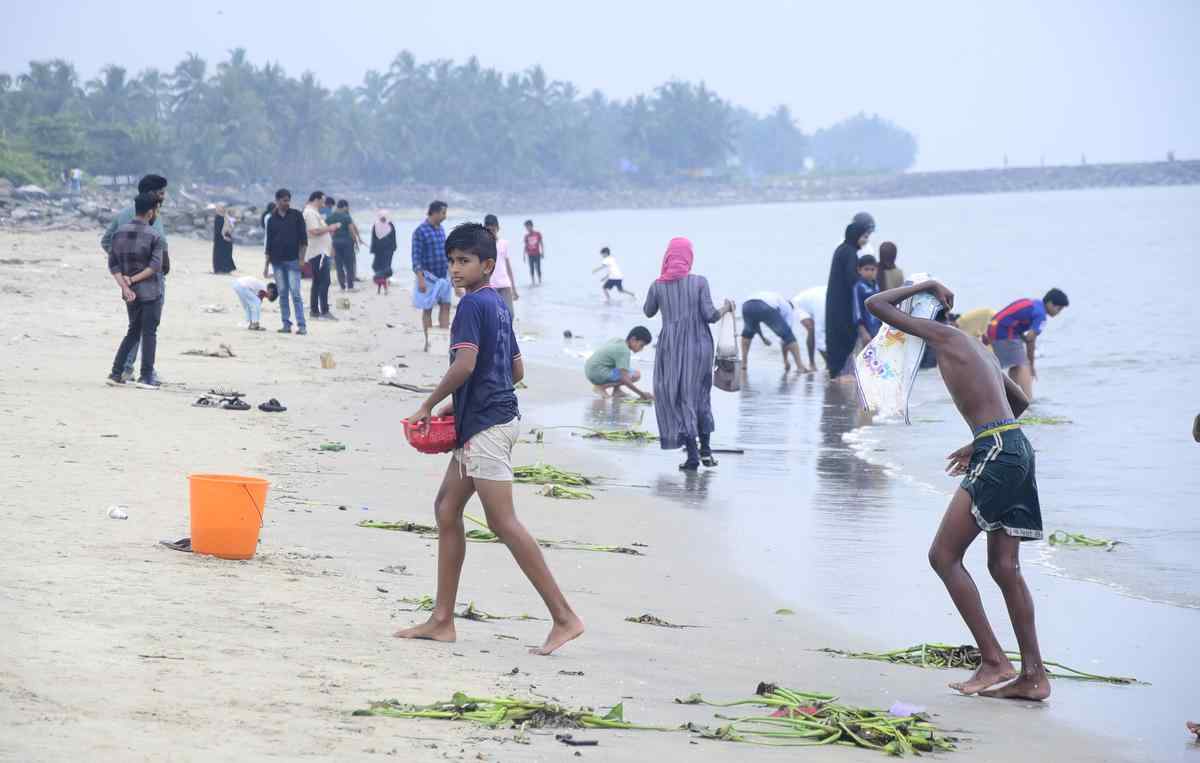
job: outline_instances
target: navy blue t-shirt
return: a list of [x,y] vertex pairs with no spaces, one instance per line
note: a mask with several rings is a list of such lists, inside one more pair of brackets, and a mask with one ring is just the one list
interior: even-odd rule
[[468,380],[452,394],[458,447],[462,447],[471,437],[488,428],[511,421],[519,415],[512,375],[513,362],[520,354],[507,306],[493,287],[486,286],[464,296],[458,306],[451,328],[450,360],[452,364],[458,349],[471,348],[478,352],[475,368]]

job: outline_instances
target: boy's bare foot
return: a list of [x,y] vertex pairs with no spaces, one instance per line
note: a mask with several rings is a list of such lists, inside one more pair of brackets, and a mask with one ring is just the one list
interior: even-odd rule
[[549,655],[567,643],[583,634],[585,629],[583,622],[576,616],[572,615],[571,619],[563,623],[555,623],[542,647],[530,649],[530,653],[543,656]]
[[1037,678],[1023,675],[1010,683],[993,689],[979,692],[981,696],[992,698],[1017,699],[1040,701],[1047,699],[1051,693],[1050,682],[1044,675]]
[[1004,663],[996,664],[983,663],[968,681],[949,683],[950,688],[954,689],[965,695],[972,695],[990,687],[1017,677],[1018,673],[1010,661],[1006,659]]
[[437,621],[432,618],[423,624],[409,628],[399,630],[393,636],[397,638],[431,640],[443,642],[456,642],[456,633],[452,619],[445,622]]

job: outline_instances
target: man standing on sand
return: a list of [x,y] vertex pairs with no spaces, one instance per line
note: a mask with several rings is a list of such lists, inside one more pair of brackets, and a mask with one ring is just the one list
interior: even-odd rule
[[[165,298],[165,278],[170,269],[170,262],[165,231],[160,214],[156,212],[151,225],[162,239],[163,259],[161,271],[158,276],[159,296],[159,315],[160,321]],[[134,204],[119,212],[109,224],[101,239],[101,246],[106,254],[111,254],[111,247],[113,236],[120,227],[132,221],[136,215]],[[159,210],[166,197],[167,178],[159,175],[149,174],[140,179],[138,186],[138,193],[153,193],[159,203]],[[127,356],[122,375],[124,381],[133,380],[133,369],[138,357],[139,346],[135,346]],[[156,369],[153,380],[161,381]]]
[[426,219],[412,233],[412,266],[416,279],[413,295],[413,305],[422,311],[422,322],[425,339],[424,349],[427,353],[430,348],[429,330],[432,326],[432,312],[434,305],[438,307],[438,324],[441,329],[448,329],[451,300],[451,284],[449,280],[445,246],[446,237],[442,225],[448,214],[448,205],[442,201],[435,200],[429,205]]
[[[943,322],[954,301],[953,292],[934,280],[894,289],[870,296],[866,303],[868,310],[886,324],[925,341],[938,355],[938,369],[953,400],[973,434],[973,442],[948,455],[947,473],[966,476],[952,498],[929,551],[929,561],[946,586],[955,605],[970,630],[981,653],[981,665],[968,681],[950,684],[958,692],[1000,698],[1045,700],[1052,692],[1038,645],[1032,598],[1021,573],[1019,558],[1020,541],[1041,539],[1043,533],[1033,450],[1016,419],[1030,404],[1022,389],[1001,371],[991,353],[973,338]],[[1003,650],[990,625],[976,585],[963,564],[964,553],[981,531],[987,532],[988,568],[1004,597],[1021,654],[1021,669],[1019,674]],[[915,318],[896,306],[919,293],[930,293],[943,304],[936,320]]]
[[544,254],[544,243],[542,234],[534,228],[533,220],[526,220],[524,224],[526,231],[524,238],[524,258],[528,262],[531,278],[531,286],[541,285],[542,275],[541,265]]
[[165,250],[164,238],[151,226],[160,201],[154,192],[144,192],[135,198],[135,218],[120,226],[111,239],[108,260],[108,270],[120,288],[127,308],[128,328],[115,356],[107,384],[112,387],[126,384],[121,375],[127,358],[138,345],[142,344],[141,372],[137,382],[138,389],[158,390],[161,385],[153,376],[156,351],[156,334],[161,312],[161,273]]
[[308,258],[312,272],[312,280],[310,296],[310,305],[311,317],[321,320],[337,320],[330,312],[328,298],[331,281],[331,264],[333,244],[331,235],[340,225],[327,223],[328,218],[321,211],[326,198],[323,192],[318,190],[311,193],[303,214],[308,241],[308,251],[312,256]]
[[1067,296],[1059,289],[1051,288],[1041,300],[1026,298],[1013,302],[994,315],[989,324],[984,338],[986,343],[992,346],[1003,370],[1018,384],[1029,399],[1033,399],[1033,383],[1037,376],[1035,365],[1035,351],[1037,338],[1044,329],[1047,319],[1058,315],[1069,303]]
[[279,188],[275,194],[275,207],[268,217],[266,224],[265,262],[263,273],[264,279],[269,277],[269,271],[273,266],[279,294],[282,327],[278,333],[291,334],[291,320],[290,309],[294,306],[299,335],[307,335],[305,314],[301,290],[301,264],[308,245],[307,231],[302,213],[290,207],[291,193],[287,188]]

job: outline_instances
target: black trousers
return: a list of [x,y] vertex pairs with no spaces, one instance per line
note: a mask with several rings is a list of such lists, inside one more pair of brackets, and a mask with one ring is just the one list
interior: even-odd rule
[[540,281],[542,277],[541,264],[543,255],[528,255],[527,257],[531,278],[531,282],[535,278]]
[[338,283],[341,288],[353,288],[357,279],[356,270],[356,255],[353,243],[340,244],[335,241],[334,245]]
[[140,343],[141,355],[140,379],[147,380],[152,379],[155,361],[157,328],[161,317],[162,301],[157,299],[149,302],[137,300],[126,303],[128,318],[128,330],[118,349],[112,368],[112,375],[121,375],[128,357]]
[[312,266],[312,282],[310,292],[310,311],[313,316],[330,314],[328,296],[331,283],[331,257],[325,255],[310,259]]

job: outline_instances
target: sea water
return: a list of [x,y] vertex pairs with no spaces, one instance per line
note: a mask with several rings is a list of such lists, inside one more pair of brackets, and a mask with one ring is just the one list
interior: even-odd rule
[[[1022,549],[1046,656],[1085,670],[1147,678],[1153,687],[1116,687],[1055,683],[1055,715],[1102,734],[1127,723],[1159,760],[1182,752],[1182,729],[1200,672],[1189,654],[1200,630],[1200,447],[1191,437],[1192,420],[1200,411],[1196,384],[1200,355],[1196,331],[1200,247],[1189,224],[1200,207],[1200,186],[660,210],[627,210],[543,215],[534,220],[545,236],[544,286],[532,289],[521,259],[521,214],[502,219],[520,292],[517,313],[523,353],[537,360],[580,367],[578,399],[541,416],[557,424],[636,425],[655,432],[652,409],[597,400],[582,373],[582,359],[593,347],[642,323],[657,335],[659,321],[642,316],[641,303],[671,236],[688,236],[696,249],[695,272],[709,278],[714,299],[743,300],[760,289],[788,295],[826,282],[831,255],[850,217],[859,210],[872,211],[878,226],[871,245],[894,240],[903,271],[932,273],[956,292],[956,311],[992,307],[1061,287],[1072,302],[1039,339],[1037,398],[1028,415],[1070,422],[1025,428],[1035,448],[1044,527],[1122,541],[1112,552],[1028,543]],[[779,352],[755,343],[746,384],[740,393],[713,392],[717,446],[744,447],[746,454],[723,456],[719,469],[684,475],[675,468],[682,455],[652,446],[600,445],[617,458],[636,447],[636,478],[683,509],[713,512],[727,529],[714,543],[733,572],[756,580],[779,597],[780,606],[819,611],[863,633],[858,647],[882,650],[924,641],[969,641],[969,636],[924,557],[957,481],[943,475],[944,457],[971,437],[934,371],[921,373],[912,399],[912,423],[872,422],[858,411],[854,385],[829,384],[823,375],[783,378]],[[1003,643],[1016,647],[1002,602],[986,572],[981,542],[967,556]],[[610,246],[636,299],[602,296],[599,248]],[[654,369],[652,347],[634,359],[648,378]]]

